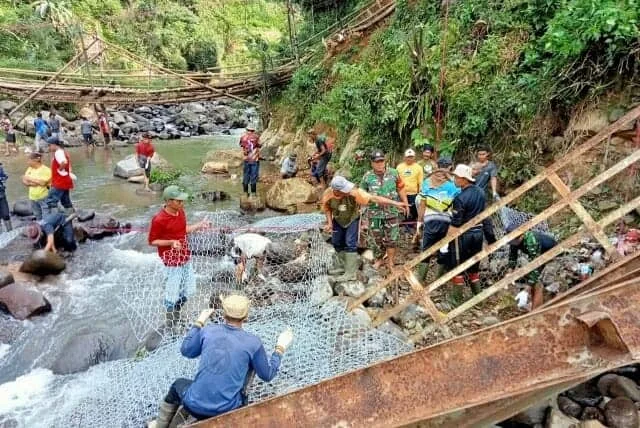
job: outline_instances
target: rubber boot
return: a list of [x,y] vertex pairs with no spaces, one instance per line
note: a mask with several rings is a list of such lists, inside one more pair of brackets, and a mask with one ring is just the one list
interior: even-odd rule
[[355,252],[348,252],[344,254],[344,269],[345,273],[342,275],[335,278],[336,282],[342,282],[353,281],[357,279],[357,271],[359,267],[359,255]]
[[147,426],[149,428],[168,428],[172,421],[177,411],[179,406],[174,404],[167,403],[166,401],[162,401],[159,408],[158,418],[148,423]]
[[248,184],[243,184],[243,193],[246,193],[248,197],[249,196],[250,196],[249,192],[249,188]]
[[10,219],[6,219],[8,220],[3,220],[4,227],[6,232],[10,232],[12,229],[12,224]]
[[341,275],[345,273],[344,262],[345,264],[345,253],[344,251],[340,251],[336,253],[335,258],[335,262],[333,266],[329,271],[329,275]]
[[416,276],[418,280],[422,283],[425,279],[428,271],[428,264],[425,262],[418,264],[418,268],[416,272]]
[[449,303],[456,307],[462,303],[463,299],[463,288],[465,284],[463,275],[458,275],[453,278],[451,282],[451,288],[448,297]]
[[255,196],[257,196],[257,183],[253,183],[255,184],[251,184],[251,193]]
[[469,279],[471,287],[471,289],[474,295],[475,295],[479,294],[482,290],[480,283],[480,278],[479,273],[475,272],[477,273],[470,273],[469,275]]

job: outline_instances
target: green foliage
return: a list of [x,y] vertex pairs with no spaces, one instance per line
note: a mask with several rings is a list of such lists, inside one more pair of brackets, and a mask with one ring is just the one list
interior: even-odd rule
[[212,42],[200,39],[191,41],[186,47],[182,54],[186,60],[188,69],[192,71],[200,71],[204,72],[208,68],[217,66],[217,53],[215,45]]
[[171,185],[178,184],[177,182],[179,178],[182,174],[182,171],[178,169],[170,169],[152,168],[151,172],[150,181],[152,183],[156,183],[160,184],[164,187]]

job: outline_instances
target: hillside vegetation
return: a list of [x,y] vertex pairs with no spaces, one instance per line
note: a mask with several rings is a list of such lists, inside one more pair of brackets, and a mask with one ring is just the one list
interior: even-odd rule
[[[281,100],[281,109],[292,112],[300,125],[323,123],[336,129],[343,142],[357,129],[361,137],[360,148],[380,147],[390,151],[434,141],[437,106],[441,96],[443,128],[439,151],[459,154],[483,142],[509,158],[509,167],[501,170],[503,181],[508,185],[519,184],[534,174],[536,166],[549,151],[548,142],[553,135],[561,135],[575,107],[612,92],[618,93],[620,109],[624,110],[638,92],[638,61],[640,53],[640,3],[636,0],[449,0],[441,2],[400,0],[390,24],[350,42],[335,59],[320,67],[310,66],[299,69]],[[440,91],[442,63],[446,66],[444,83]]]

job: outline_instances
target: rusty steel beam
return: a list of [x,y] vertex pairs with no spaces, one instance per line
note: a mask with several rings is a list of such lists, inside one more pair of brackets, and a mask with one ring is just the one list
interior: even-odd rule
[[640,277],[600,292],[586,295],[440,344],[386,361],[214,418],[191,425],[200,428],[229,427],[349,427],[353,428],[396,427],[443,417],[500,400],[515,398],[563,384],[581,381],[617,367],[637,362],[640,357]]
[[[546,180],[549,174],[554,173],[571,164],[580,156],[596,146],[604,139],[613,133],[621,129],[630,122],[640,117],[640,106],[637,106],[615,122],[600,131],[559,160],[548,167],[540,174],[531,179],[489,207],[459,228],[456,233],[448,235],[427,249],[405,264],[405,269],[412,269],[425,259],[435,254],[438,250],[451,242],[473,227],[492,215],[502,208],[513,202],[528,191]],[[404,270],[398,270],[385,279],[374,286],[368,288],[366,292],[349,305],[349,311],[354,309],[391,283],[399,278],[404,274]]]

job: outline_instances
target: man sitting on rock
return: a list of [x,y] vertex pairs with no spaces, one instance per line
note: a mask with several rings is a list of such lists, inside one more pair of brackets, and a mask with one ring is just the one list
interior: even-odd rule
[[269,359],[260,338],[243,330],[242,326],[248,316],[250,303],[247,297],[237,295],[232,295],[221,299],[225,323],[205,325],[214,311],[213,309],[204,310],[193,324],[183,341],[181,348],[182,355],[188,358],[200,358],[199,366],[194,380],[179,378],[173,382],[168,393],[160,405],[158,418],[148,424],[148,428],[168,428],[181,404],[192,417],[201,420],[231,411],[247,404],[246,389],[252,380],[254,373],[264,381],[269,382],[276,376],[283,355],[293,340],[293,332],[289,328],[279,335],[274,351]]
[[33,241],[35,249],[42,249],[56,253],[60,249],[66,252],[71,252],[76,251],[77,247],[71,222],[76,216],[75,212],[68,217],[61,213],[53,213],[44,216],[42,220],[33,223],[28,226],[26,230],[27,237]]
[[293,153],[283,159],[281,169],[281,177],[284,179],[292,178],[296,176],[298,171],[297,162],[297,153]]
[[402,208],[409,205],[385,197],[372,195],[361,189],[356,188],[354,184],[342,176],[336,175],[330,183],[330,188],[324,193],[321,204],[327,219],[325,231],[332,234],[332,243],[336,252],[338,265],[328,273],[335,275],[344,274],[335,280],[340,281],[348,281],[355,280],[358,267],[357,247],[360,222],[360,209],[371,202],[383,206],[389,205]]

